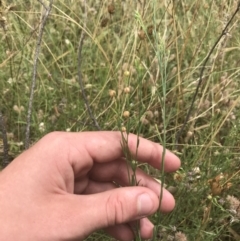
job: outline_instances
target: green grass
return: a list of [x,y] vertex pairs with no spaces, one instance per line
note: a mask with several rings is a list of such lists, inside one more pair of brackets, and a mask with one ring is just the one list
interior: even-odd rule
[[[31,143],[35,142],[47,133],[55,130],[76,131],[97,130],[87,112],[78,82],[78,62],[77,51],[81,32],[84,31],[86,36],[83,44],[81,69],[85,91],[93,113],[102,130],[120,130],[135,133],[148,139],[161,143],[172,151],[176,151],[175,143],[176,133],[180,130],[190,106],[198,81],[203,62],[228,21],[238,6],[236,1],[201,0],[165,1],[126,1],[114,0],[115,11],[111,15],[108,11],[109,1],[87,1],[87,21],[84,29],[84,5],[79,1],[58,0],[53,2],[53,8],[45,26],[39,59],[31,122]],[[240,132],[239,111],[240,103],[239,60],[240,34],[238,28],[240,13],[238,13],[229,28],[227,33],[216,47],[208,62],[204,71],[204,77],[189,121],[180,138],[177,152],[182,161],[182,168],[175,174],[163,175],[147,166],[141,166],[145,170],[158,179],[165,179],[167,186],[177,187],[177,191],[174,195],[176,199],[176,208],[170,215],[152,216],[158,234],[155,240],[181,240],[179,232],[185,233],[187,240],[240,240],[239,217],[231,211],[227,199],[228,194],[240,199],[240,181],[239,177],[240,163]],[[22,0],[11,6],[10,1],[4,0],[0,9],[0,35],[1,39],[0,52],[0,98],[1,108],[5,118],[11,155],[15,156],[24,149],[27,111],[33,72],[33,63],[42,9],[38,1]],[[103,233],[96,233],[87,240],[109,240]],[[216,177],[223,172],[221,178]]]

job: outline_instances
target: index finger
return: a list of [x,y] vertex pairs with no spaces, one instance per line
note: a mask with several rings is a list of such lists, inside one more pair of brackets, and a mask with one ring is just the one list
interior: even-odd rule
[[121,132],[84,132],[86,133],[81,133],[84,140],[84,144],[88,152],[94,161],[100,163],[112,161],[125,156],[123,149],[123,138],[125,139],[124,143],[126,143],[129,152],[133,158],[142,163],[147,163],[154,167],[154,168],[161,169],[162,165],[162,161],[164,157],[164,171],[170,172],[174,171],[180,167],[180,161],[178,157],[168,150],[166,150],[163,157],[163,147],[158,144],[143,138],[137,136],[133,134],[126,135],[122,136]]

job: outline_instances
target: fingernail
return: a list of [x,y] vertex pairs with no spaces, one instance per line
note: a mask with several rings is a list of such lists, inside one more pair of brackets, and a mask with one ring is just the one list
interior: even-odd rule
[[153,202],[149,195],[146,192],[145,194],[141,194],[138,198],[138,212],[139,216],[145,216],[150,215],[152,210],[153,210]]

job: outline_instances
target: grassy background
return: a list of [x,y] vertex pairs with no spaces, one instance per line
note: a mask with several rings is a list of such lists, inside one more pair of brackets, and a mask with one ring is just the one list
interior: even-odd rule
[[[102,130],[119,130],[136,133],[151,140],[162,143],[172,151],[176,151],[175,138],[183,123],[190,105],[199,80],[199,74],[206,56],[237,7],[237,1],[200,0],[164,1],[123,1],[117,0],[87,1],[87,14],[84,14],[84,1],[78,0],[73,1],[55,0],[44,30],[37,74],[37,84],[35,89],[31,122],[31,144],[47,133],[55,130],[74,131],[97,130],[88,114],[78,81],[78,48],[81,32],[86,32],[82,52],[82,62],[81,69],[85,92],[92,111]],[[158,234],[155,240],[240,240],[240,210],[234,210],[229,203],[229,194],[240,199],[240,181],[239,177],[240,163],[239,148],[240,136],[239,108],[240,104],[239,95],[240,88],[239,77],[239,50],[240,42],[239,21],[240,15],[237,14],[227,32],[216,47],[206,66],[202,83],[188,123],[180,137],[177,153],[182,161],[182,168],[176,173],[165,176],[168,187],[173,191],[177,201],[175,210],[169,215],[161,216],[161,223],[156,222],[157,216],[152,216]],[[27,0],[20,0],[14,5],[12,1],[2,0],[0,11],[0,36],[1,40],[0,51],[0,103],[7,129],[10,153],[13,157],[24,150],[25,133],[29,98],[33,72],[33,61],[43,9],[39,1]],[[96,233],[87,240],[108,240],[104,233]],[[161,175],[147,166],[141,166],[149,173],[159,179]],[[188,237],[183,237],[182,232]]]

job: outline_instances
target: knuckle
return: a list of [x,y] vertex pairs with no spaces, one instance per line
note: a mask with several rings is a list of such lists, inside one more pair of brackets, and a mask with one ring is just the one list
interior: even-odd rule
[[126,200],[124,200],[124,198],[120,196],[115,197],[112,195],[110,195],[106,203],[107,222],[107,225],[110,226],[116,225],[125,222],[126,216],[126,211],[124,207],[126,206]]
[[56,146],[63,145],[66,143],[66,137],[65,139],[64,134],[65,133],[61,132],[55,131],[57,132],[52,132],[43,137],[41,141],[42,141],[42,143],[46,144],[46,143],[52,147],[52,146]]
[[41,152],[47,154],[45,155],[57,154],[54,152],[61,150],[62,150],[63,147],[66,148],[68,144],[68,142],[65,134],[63,133],[65,132],[51,132],[43,137],[39,142],[38,145],[41,150]]

